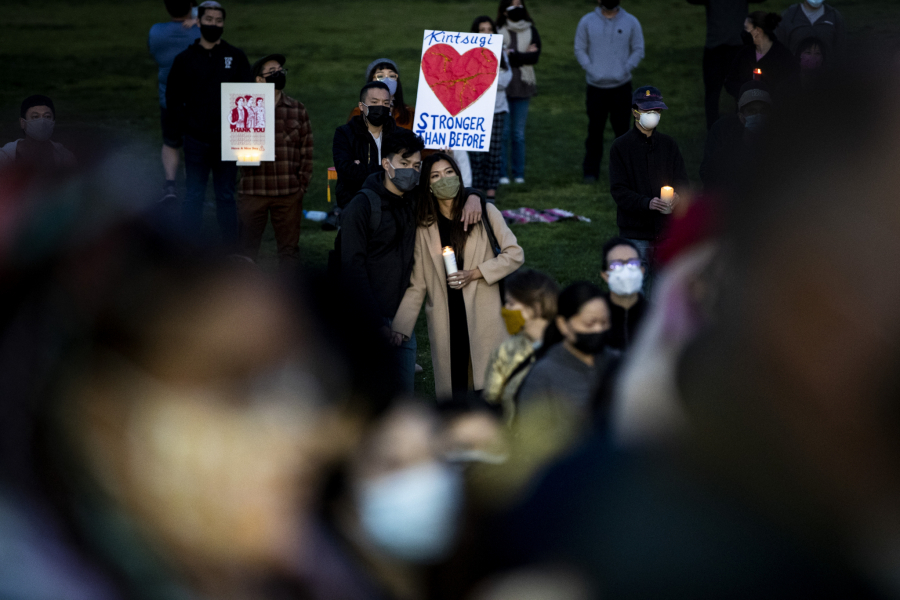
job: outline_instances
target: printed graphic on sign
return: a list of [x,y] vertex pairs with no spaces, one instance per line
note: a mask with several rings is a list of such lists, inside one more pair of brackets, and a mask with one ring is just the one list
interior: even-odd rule
[[483,48],[472,49],[461,56],[452,46],[443,43],[428,48],[422,59],[422,71],[427,82],[434,94],[451,115],[455,116],[479,99],[491,86],[497,76],[498,61],[492,52]]
[[438,149],[447,148],[471,151],[489,151],[491,135],[502,132],[492,132],[493,114],[497,90],[497,83],[502,51],[502,35],[480,34],[425,30],[414,125],[414,131],[424,139],[426,148]]
[[221,106],[222,122],[221,127],[222,161],[236,161],[240,164],[250,166],[263,161],[275,161],[274,92],[274,83],[222,83],[221,88]]

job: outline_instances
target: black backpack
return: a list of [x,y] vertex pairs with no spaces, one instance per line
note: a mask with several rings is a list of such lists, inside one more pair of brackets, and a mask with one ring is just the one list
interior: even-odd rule
[[[329,252],[327,269],[329,277],[335,285],[340,283],[342,258],[341,249],[341,228],[338,220],[338,232],[335,239],[334,249]],[[362,194],[366,196],[370,202],[371,214],[369,224],[369,231],[370,235],[377,231],[380,225],[382,216],[382,201],[380,196],[374,191],[364,187],[357,195]]]

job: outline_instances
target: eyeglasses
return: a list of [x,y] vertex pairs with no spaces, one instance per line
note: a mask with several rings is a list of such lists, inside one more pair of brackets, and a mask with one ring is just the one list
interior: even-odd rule
[[616,271],[621,269],[627,266],[631,267],[640,268],[643,262],[638,258],[634,258],[626,261],[614,260],[609,262],[609,271]]
[[383,74],[379,74],[374,77],[378,81],[382,81],[389,78],[395,80],[395,82],[398,78],[398,75],[393,75],[391,76]]
[[289,70],[285,69],[281,69],[277,70],[264,73],[260,74],[265,78],[279,73],[287,74]]

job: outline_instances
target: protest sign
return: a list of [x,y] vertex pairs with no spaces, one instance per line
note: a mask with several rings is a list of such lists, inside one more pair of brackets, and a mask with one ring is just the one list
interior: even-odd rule
[[238,165],[251,166],[257,165],[262,161],[275,161],[275,106],[274,83],[221,83],[221,161],[237,161]]
[[495,34],[465,33],[425,30],[413,130],[424,139],[426,148],[445,148],[489,152],[503,36]]

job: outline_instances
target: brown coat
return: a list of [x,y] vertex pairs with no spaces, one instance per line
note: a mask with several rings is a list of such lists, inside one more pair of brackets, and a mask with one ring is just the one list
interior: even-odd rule
[[[466,311],[474,383],[475,389],[482,389],[491,352],[508,337],[501,313],[502,302],[497,282],[518,269],[524,263],[524,253],[499,211],[493,204],[487,204],[487,214],[502,252],[495,258],[483,225],[479,223],[467,239],[463,263],[467,269],[479,268],[484,277],[462,288]],[[408,337],[412,334],[424,299],[425,304],[437,396],[449,396],[451,391],[450,346],[450,326],[446,276],[437,222],[430,226],[417,228],[413,270],[410,283],[393,322],[393,330]]]

